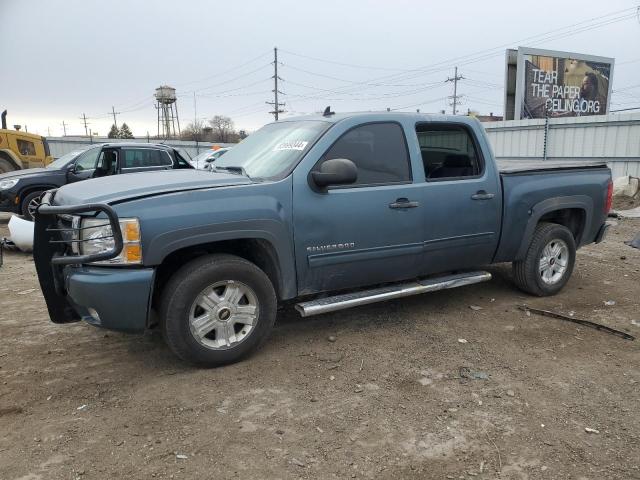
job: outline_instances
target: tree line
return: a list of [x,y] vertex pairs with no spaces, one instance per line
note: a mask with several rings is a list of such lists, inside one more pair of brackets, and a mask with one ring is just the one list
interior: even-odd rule
[[119,129],[114,123],[108,134],[108,138],[129,139],[133,139],[134,136],[129,127],[126,123],[123,123]]
[[200,120],[196,120],[190,123],[181,130],[181,139],[186,140],[206,142],[236,143],[243,139],[248,135],[242,130],[236,131],[233,120],[229,117],[221,115],[217,115],[206,121]]

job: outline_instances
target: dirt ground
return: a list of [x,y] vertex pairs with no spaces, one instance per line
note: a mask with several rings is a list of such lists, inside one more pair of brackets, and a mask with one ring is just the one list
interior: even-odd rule
[[[492,268],[493,281],[301,320],[292,308],[285,308],[268,343],[258,352],[240,364],[212,370],[198,370],[176,360],[157,334],[132,336],[99,330],[86,324],[56,325],[49,322],[30,256],[18,253],[5,253],[5,265],[0,268],[0,479],[217,478],[259,479],[263,478],[640,479],[640,340],[630,341],[568,322],[526,313],[517,308],[524,303],[600,322],[640,337],[640,251],[623,244],[640,230],[640,220],[620,220],[605,243],[581,249],[572,280],[560,295],[550,298],[530,298],[512,287],[508,265]],[[0,236],[7,235],[5,216],[0,219]]]
[[618,196],[614,197],[613,208],[616,210],[626,210],[635,208],[640,206],[640,193],[639,193],[633,197],[625,196]]

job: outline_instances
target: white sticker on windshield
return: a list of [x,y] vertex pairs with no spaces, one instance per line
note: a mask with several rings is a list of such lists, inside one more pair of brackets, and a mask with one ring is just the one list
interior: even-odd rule
[[274,147],[273,151],[294,150],[298,150],[300,151],[304,150],[309,142],[300,140],[295,140],[293,141],[286,141],[279,144]]

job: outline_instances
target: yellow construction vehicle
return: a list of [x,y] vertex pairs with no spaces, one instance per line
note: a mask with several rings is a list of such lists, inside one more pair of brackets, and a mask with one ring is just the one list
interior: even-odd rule
[[12,130],[7,129],[6,119],[7,111],[5,110],[1,115],[0,144],[0,174],[17,170],[36,167],[44,167],[53,161],[49,150],[49,146],[45,138],[38,135],[20,131],[19,126]]

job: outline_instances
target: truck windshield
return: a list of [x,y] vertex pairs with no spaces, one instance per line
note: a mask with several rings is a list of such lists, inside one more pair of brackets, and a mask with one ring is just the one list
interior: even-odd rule
[[225,169],[239,166],[251,178],[277,178],[286,173],[311,147],[317,138],[328,129],[331,123],[322,121],[303,121],[289,122],[270,123],[249,136],[236,146],[217,159],[215,163],[216,168]]

